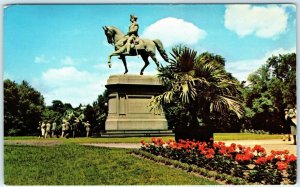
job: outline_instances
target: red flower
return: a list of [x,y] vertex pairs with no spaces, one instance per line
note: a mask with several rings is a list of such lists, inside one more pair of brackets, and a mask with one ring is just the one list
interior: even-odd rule
[[285,161],[288,163],[297,161],[297,157],[293,154],[289,155],[285,155],[284,158],[285,156]]
[[229,157],[231,160],[233,158],[232,154],[226,154],[225,156]]
[[276,155],[285,155],[289,154],[289,151],[287,150],[279,151],[271,150],[271,154],[275,156]]
[[236,144],[234,143],[233,142],[230,146],[234,148],[236,148]]
[[215,153],[215,151],[214,150],[210,148],[210,150],[209,148],[207,152],[212,155],[216,154]]
[[264,164],[269,160],[265,157],[259,157],[255,162],[255,164],[262,165],[260,164]]
[[243,150],[244,148],[245,147],[239,144],[236,146],[240,149],[238,150]]
[[216,142],[212,144],[214,145],[213,146],[215,149],[220,148],[220,145]]
[[272,162],[274,158],[274,155],[269,155],[266,157],[267,161]]
[[280,161],[276,163],[278,171],[279,170],[284,170],[288,168],[288,166],[286,162],[282,162]]
[[221,154],[226,154],[227,153],[226,149],[222,148],[219,150],[220,155]]
[[143,145],[145,145],[145,141],[142,139],[140,143]]
[[282,158],[283,157],[279,156],[274,157],[278,160],[282,160]]
[[258,153],[266,153],[265,149],[261,146],[259,145],[255,145],[252,150],[252,152],[256,152],[255,151]]
[[234,153],[235,151],[235,147],[229,146],[231,147],[227,147],[229,153]]
[[207,154],[205,157],[208,159],[212,158],[214,156],[211,154]]
[[240,162],[249,161],[253,158],[252,155],[253,154],[237,154],[235,158],[236,161]]
[[201,152],[202,155],[206,155],[207,153],[207,151],[203,150]]

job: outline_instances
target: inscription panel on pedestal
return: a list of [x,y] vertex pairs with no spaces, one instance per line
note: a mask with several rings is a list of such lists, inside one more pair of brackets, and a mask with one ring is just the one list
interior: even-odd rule
[[116,96],[113,96],[109,98],[109,103],[108,101],[109,109],[108,113],[112,114],[116,114],[117,112],[117,101]]
[[127,108],[128,114],[150,114],[153,112],[150,112],[150,108],[147,107],[149,104],[151,97],[149,96],[143,96],[145,97],[139,96],[128,96],[128,104]]

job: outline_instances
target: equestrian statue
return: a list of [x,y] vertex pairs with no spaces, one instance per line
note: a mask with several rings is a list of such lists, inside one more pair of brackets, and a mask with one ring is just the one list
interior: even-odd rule
[[168,63],[168,57],[166,52],[161,41],[157,39],[153,40],[139,38],[138,33],[139,26],[137,22],[137,17],[133,15],[130,15],[130,23],[129,30],[125,36],[121,30],[113,26],[106,26],[102,27],[104,31],[107,38],[108,43],[113,45],[115,47],[115,51],[109,55],[108,60],[108,64],[111,69],[111,56],[119,56],[123,63],[125,68],[124,75],[128,72],[126,60],[125,56],[136,56],[140,55],[145,63],[144,67],[140,70],[140,75],[143,75],[144,70],[149,64],[148,57],[150,56],[155,63],[158,69],[160,65],[155,55],[156,49],[157,49],[164,60]]

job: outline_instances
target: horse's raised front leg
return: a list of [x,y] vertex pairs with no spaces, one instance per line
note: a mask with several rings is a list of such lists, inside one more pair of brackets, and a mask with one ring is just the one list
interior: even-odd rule
[[126,73],[128,72],[126,59],[124,55],[120,55],[120,59],[121,59],[124,65],[125,69],[125,70],[124,74],[128,74]]
[[112,65],[111,64],[111,60],[112,56],[117,56],[117,54],[115,54],[115,52],[111,54],[110,54],[108,58],[108,65],[110,69]]
[[141,69],[140,74],[141,75],[143,75],[144,70],[149,64],[148,57],[150,56],[146,55],[141,55],[142,58],[145,63],[144,67]]
[[121,47],[121,48],[117,50],[110,54],[108,58],[108,63],[110,69],[111,67],[111,57],[113,56],[117,56],[121,55],[124,51],[125,47]]

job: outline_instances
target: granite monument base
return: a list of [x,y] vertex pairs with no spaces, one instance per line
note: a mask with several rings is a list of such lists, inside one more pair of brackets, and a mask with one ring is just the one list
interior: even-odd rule
[[105,135],[114,135],[118,134],[122,136],[123,135],[134,135],[169,134],[173,132],[168,129],[167,121],[163,112],[158,112],[150,111],[149,105],[151,97],[162,93],[163,88],[158,78],[154,76],[138,75],[111,75],[108,80],[106,87],[108,91],[109,95],[108,108],[108,114],[107,119],[105,125]]

